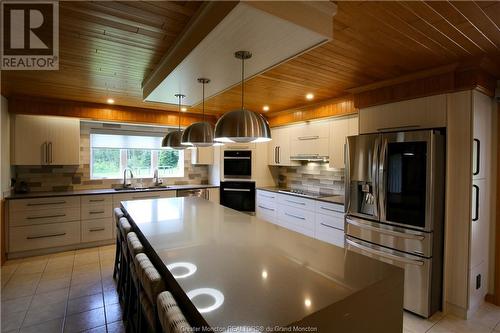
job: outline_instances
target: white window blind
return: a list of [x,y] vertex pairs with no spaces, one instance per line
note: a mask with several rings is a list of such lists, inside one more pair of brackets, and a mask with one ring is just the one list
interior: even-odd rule
[[90,144],[92,148],[125,149],[161,149],[162,135],[155,133],[148,133],[140,134],[133,132],[130,134],[125,134],[122,132],[110,134],[98,133],[90,133]]

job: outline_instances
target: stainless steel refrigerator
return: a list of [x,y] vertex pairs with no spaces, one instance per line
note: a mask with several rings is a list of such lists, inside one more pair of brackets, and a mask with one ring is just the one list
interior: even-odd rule
[[346,237],[345,242],[346,248],[404,268],[405,275],[404,306],[406,310],[427,318],[442,307],[443,243],[445,168],[445,135],[439,130],[414,131],[361,135],[348,137],[346,153],[346,214],[345,223]]

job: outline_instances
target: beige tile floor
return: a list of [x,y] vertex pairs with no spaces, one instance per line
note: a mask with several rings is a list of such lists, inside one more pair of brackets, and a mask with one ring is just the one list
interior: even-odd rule
[[105,246],[101,247],[8,261],[1,269],[1,332],[34,332],[39,333],[52,332],[125,332],[121,319],[121,311],[116,292],[115,282],[112,277],[115,246]]
[[[112,277],[115,247],[112,245],[101,247],[9,261],[1,268],[1,332],[32,332],[36,333],[55,332],[125,332],[121,319],[121,311],[116,292],[115,282]],[[485,303],[470,320],[463,320],[455,316],[438,313],[427,321],[409,313],[404,313],[404,333],[500,333],[500,307]]]

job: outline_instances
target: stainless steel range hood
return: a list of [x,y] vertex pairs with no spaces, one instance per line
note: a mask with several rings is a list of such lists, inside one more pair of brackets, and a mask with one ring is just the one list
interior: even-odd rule
[[298,154],[300,155],[295,155],[290,157],[290,160],[297,161],[320,162],[328,162],[329,160],[329,156],[321,156],[317,154]]

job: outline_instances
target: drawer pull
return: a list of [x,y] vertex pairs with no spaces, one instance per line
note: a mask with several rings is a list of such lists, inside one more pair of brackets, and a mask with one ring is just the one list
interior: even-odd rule
[[25,238],[28,240],[29,240],[45,238],[55,237],[62,236],[66,235],[66,232],[62,233],[52,234],[47,235],[33,236],[29,236]]
[[258,195],[266,198],[274,199],[275,197],[274,196],[270,196],[262,194],[260,194]]
[[273,209],[259,205],[258,206],[258,207],[266,210],[273,211],[275,210]]
[[287,213],[285,213],[285,215],[298,219],[302,220],[306,220],[306,218],[302,217]]
[[67,215],[65,214],[57,214],[55,215],[39,216],[30,216],[25,219],[31,220],[38,219],[51,218],[64,217]]
[[321,223],[319,224],[325,227],[331,228],[336,230],[343,231],[342,229],[323,223]]
[[67,202],[65,201],[58,201],[56,202],[37,203],[28,203],[27,206],[36,206],[53,205],[64,204]]
[[307,205],[303,202],[298,202],[291,200],[289,200],[285,199],[285,201],[296,204],[305,205]]
[[89,214],[102,214],[106,212],[103,210],[99,210],[101,211],[90,211]]
[[104,231],[106,229],[103,227],[99,227],[101,228],[90,228],[89,231],[90,232]]
[[322,209],[328,211],[340,213],[338,210],[328,208],[321,206],[319,207]]
[[89,202],[103,202],[106,200],[104,199],[90,199]]

